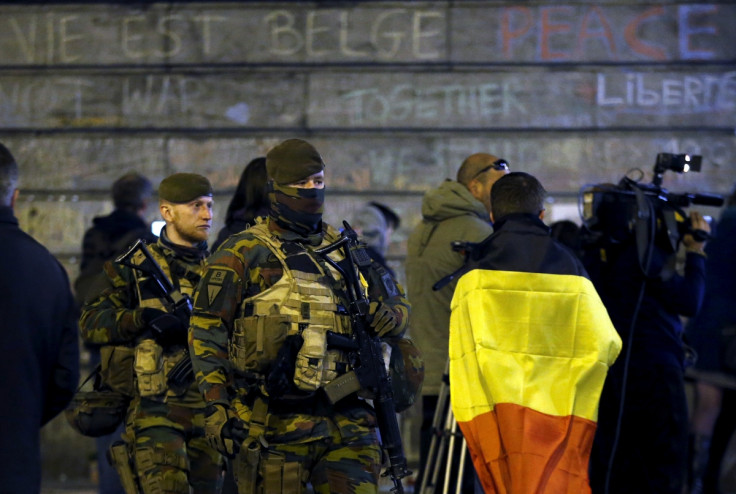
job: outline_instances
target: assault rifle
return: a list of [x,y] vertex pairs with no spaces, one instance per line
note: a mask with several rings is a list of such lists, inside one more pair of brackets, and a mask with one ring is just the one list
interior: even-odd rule
[[[343,222],[344,230],[341,239],[321,249],[314,251],[344,276],[346,283],[349,302],[348,312],[350,317],[353,333],[352,337],[331,332],[326,333],[328,346],[345,350],[349,355],[352,371],[332,381],[325,389],[328,397],[333,403],[351,392],[360,389],[370,392],[373,396],[373,401],[383,448],[387,451],[390,464],[384,476],[390,476],[395,486],[390,492],[403,494],[401,479],[410,474],[404,454],[395,409],[391,380],[386,371],[380,339],[369,331],[367,321],[369,302],[364,293],[357,269],[369,267],[372,262],[367,252],[359,244],[357,235],[347,222]],[[327,256],[327,254],[341,248],[343,250],[345,267]]]
[[[139,239],[126,251],[116,258],[115,262],[141,272],[152,279],[160,296],[164,299],[166,312],[173,315],[182,321],[188,321],[192,313],[192,299],[187,295],[183,294],[175,288],[149,250],[144,239]],[[168,373],[168,384],[175,389],[181,389],[187,387],[195,377],[190,359],[187,352],[187,357],[178,362]],[[134,263],[133,260],[139,261]]]

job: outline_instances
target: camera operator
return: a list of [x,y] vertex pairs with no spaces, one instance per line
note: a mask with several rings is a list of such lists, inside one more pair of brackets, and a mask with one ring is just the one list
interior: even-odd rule
[[681,316],[692,317],[698,312],[704,297],[705,267],[704,241],[693,232],[709,232],[711,228],[700,213],[692,211],[690,215],[690,228],[680,239],[687,252],[683,275],[674,271],[675,251],[666,241],[667,233],[659,221],[643,267],[641,261],[642,239],[633,234],[589,269],[596,287],[624,344],[621,356],[611,368],[601,396],[598,424],[591,459],[591,484],[593,493],[636,493],[681,494],[688,461],[688,412],[684,382],[685,353],[683,348]]

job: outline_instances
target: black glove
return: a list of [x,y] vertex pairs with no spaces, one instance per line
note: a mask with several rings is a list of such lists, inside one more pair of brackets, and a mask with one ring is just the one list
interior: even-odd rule
[[151,332],[154,339],[162,346],[168,346],[177,344],[186,346],[187,342],[187,338],[188,324],[186,324],[180,319],[174,315],[154,308],[144,308],[141,314],[141,318],[147,327]]
[[244,440],[248,437],[248,433],[243,423],[230,408],[221,403],[215,403],[207,406],[205,418],[205,430],[208,440],[213,448],[229,458],[233,458],[237,455]]

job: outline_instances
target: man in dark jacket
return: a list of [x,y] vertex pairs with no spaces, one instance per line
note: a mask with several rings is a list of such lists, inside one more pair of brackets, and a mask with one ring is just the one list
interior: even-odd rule
[[92,227],[87,230],[83,238],[79,277],[74,281],[75,296],[80,306],[87,300],[96,296],[108,286],[102,269],[105,262],[110,260],[139,238],[156,241],[145,219],[145,215],[153,190],[151,182],[145,177],[135,172],[130,172],[117,179],[112,185],[112,195],[114,210],[108,215],[94,218]]
[[18,194],[18,166],[9,150],[0,143],[0,262],[0,334],[0,372],[2,376],[0,408],[3,430],[0,436],[0,493],[39,493],[41,480],[40,428],[64,409],[71,399],[79,380],[78,362],[77,315],[68,277],[59,262],[40,244],[20,229],[13,210]]

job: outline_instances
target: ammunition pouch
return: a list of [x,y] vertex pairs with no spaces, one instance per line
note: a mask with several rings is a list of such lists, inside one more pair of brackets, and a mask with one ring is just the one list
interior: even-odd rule
[[302,332],[303,343],[296,357],[296,362],[294,376],[294,383],[298,389],[305,391],[313,391],[319,388],[322,381],[325,360],[327,349],[326,337],[325,333],[308,327]]
[[114,467],[117,472],[123,488],[126,494],[138,494],[139,490],[137,486],[136,477],[133,471],[130,458],[126,444],[122,441],[117,441],[111,445],[108,451],[108,462]]
[[[269,404],[266,398],[258,395],[252,402],[250,419],[247,425],[248,429],[248,436],[243,443],[239,454],[236,458],[236,468],[234,474],[238,488],[238,494],[250,494],[276,492],[293,492],[288,489],[295,487],[282,482],[279,488],[274,490],[267,489],[264,481],[263,468],[264,457],[267,458],[268,452],[264,456],[264,451],[268,446],[265,436],[269,414]],[[272,479],[271,487],[276,485],[275,478]]]
[[166,391],[166,378],[164,366],[163,349],[154,339],[144,339],[135,347],[135,362],[134,366],[137,379],[138,391],[141,397],[147,397],[159,395]]
[[148,397],[160,395],[169,392],[175,396],[185,393],[192,381],[183,380],[175,386],[169,386],[168,377],[172,370],[182,361],[189,358],[187,349],[181,348],[174,353],[164,354],[163,348],[155,340],[147,339],[140,342],[135,349],[135,372],[137,379],[138,391],[142,397]]
[[238,490],[238,494],[255,494],[256,488],[258,477],[258,472],[261,456],[261,452],[262,446],[259,441],[252,437],[248,437],[243,444],[239,456],[235,459],[236,467],[234,476],[237,480]]
[[105,345],[100,347],[101,364],[100,375],[102,385],[125,396],[133,397],[135,393],[135,382],[134,363],[135,349],[127,346],[121,346]]
[[261,316],[256,315],[235,320],[234,327],[229,349],[230,359],[239,372],[253,372],[262,374],[266,373],[275,360],[282,345],[291,327],[291,317],[279,315]]
[[303,494],[304,477],[309,474],[304,468],[300,462],[290,461],[286,461],[284,455],[272,452],[268,452],[262,457],[259,470],[262,478],[262,488],[261,492],[265,493],[278,492],[286,494]]
[[345,372],[347,368],[347,361],[339,350],[327,348],[326,334],[324,330],[307,327],[302,333],[303,343],[296,357],[296,363],[294,377],[294,383],[299,390],[306,391],[313,391],[330,383],[341,373]]

